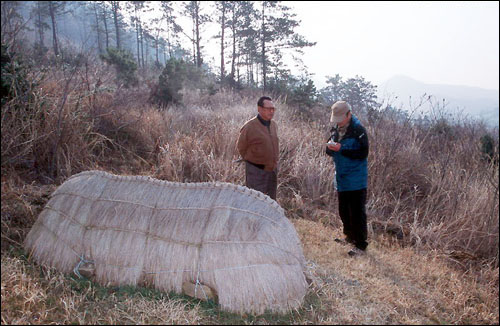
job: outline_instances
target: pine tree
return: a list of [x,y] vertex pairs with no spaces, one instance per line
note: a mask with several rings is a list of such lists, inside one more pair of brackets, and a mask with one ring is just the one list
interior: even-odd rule
[[41,8],[40,9],[42,14],[46,14],[50,17],[52,33],[53,48],[55,56],[58,56],[60,51],[57,32],[57,19],[58,17],[68,12],[65,9],[66,5],[66,1],[41,1],[40,4]]
[[227,24],[228,18],[227,20],[228,13],[230,9],[230,1],[217,1],[216,4],[216,13],[218,16],[218,21],[220,25],[221,33],[217,36],[220,37],[221,52],[220,53],[221,58],[220,71],[220,77],[221,87],[224,83],[225,75],[225,31],[227,27],[228,23]]
[[192,29],[193,36],[189,37],[193,44],[193,56],[195,65],[199,68],[202,66],[203,62],[201,51],[202,50],[201,39],[202,39],[201,32],[202,25],[210,21],[210,17],[208,15],[202,14],[201,1],[191,1],[184,3],[184,13],[190,17],[192,21],[193,31]]
[[[173,57],[173,45],[175,40],[178,40],[179,33],[184,33],[182,29],[176,22],[176,17],[174,14],[174,10],[172,6],[172,1],[161,1],[162,15],[162,19],[166,20],[166,26],[167,38],[166,45],[168,46],[169,58]],[[166,63],[166,58],[165,61]]]
[[33,15],[34,19],[34,27],[36,28],[38,41],[35,46],[39,50],[38,54],[45,50],[44,39],[44,31],[50,29],[50,26],[46,23],[45,18],[48,17],[47,7],[44,5],[44,1],[37,1],[32,8],[31,14]]
[[115,27],[116,47],[117,49],[121,49],[121,44],[120,31],[121,27],[123,24],[121,21],[121,12],[120,1],[107,1],[110,3],[112,12],[114,25]]
[[303,37],[294,32],[295,27],[301,22],[295,19],[296,14],[289,12],[290,8],[281,4],[280,1],[262,1],[260,20],[261,61],[262,83],[265,92],[267,85],[267,76],[270,68],[282,66],[279,63],[284,49],[293,49],[299,52],[302,48],[315,45],[316,43],[307,42]]

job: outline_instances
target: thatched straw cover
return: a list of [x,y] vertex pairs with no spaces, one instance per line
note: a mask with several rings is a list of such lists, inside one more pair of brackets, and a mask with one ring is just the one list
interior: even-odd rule
[[25,240],[25,247],[39,263],[53,267],[63,272],[72,272],[82,260],[93,261],[95,279],[102,284],[125,285],[147,285],[165,291],[182,292],[183,283],[189,282],[197,285],[198,292],[203,285],[215,291],[222,309],[233,312],[262,314],[266,310],[283,313],[300,305],[308,288],[303,271],[305,262],[300,242],[294,228],[278,204],[267,196],[248,188],[227,183],[177,183],[159,180],[144,176],[118,176],[100,171],[86,171],[71,177],[55,191]]

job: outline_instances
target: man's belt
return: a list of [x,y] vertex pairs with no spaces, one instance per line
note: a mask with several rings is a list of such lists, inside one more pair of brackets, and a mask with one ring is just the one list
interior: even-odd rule
[[264,164],[259,164],[253,163],[247,160],[246,162],[247,162],[252,165],[260,169],[264,170],[265,166]]

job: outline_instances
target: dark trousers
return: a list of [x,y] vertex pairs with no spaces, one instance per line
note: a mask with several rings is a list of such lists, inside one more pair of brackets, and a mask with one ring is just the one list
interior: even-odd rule
[[367,240],[367,219],[365,207],[367,195],[367,189],[360,189],[362,190],[338,192],[339,212],[343,225],[343,232],[349,240],[353,242],[356,247],[364,251],[368,245]]
[[277,185],[277,175],[276,171],[266,171],[255,166],[245,161],[246,169],[246,186],[253,189],[257,190],[267,195],[276,201]]

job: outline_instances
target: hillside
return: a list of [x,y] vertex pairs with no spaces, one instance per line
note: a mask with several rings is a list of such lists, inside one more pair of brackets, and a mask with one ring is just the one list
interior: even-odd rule
[[[278,201],[294,224],[302,242],[312,283],[302,309],[284,315],[240,316],[223,312],[212,303],[205,303],[181,295],[169,294],[146,288],[108,287],[43,268],[26,258],[21,243],[51,194],[66,177],[53,179],[27,161],[2,168],[2,324],[75,323],[79,324],[170,323],[195,324],[350,324],[413,324],[498,324],[498,318],[498,241],[498,197],[492,190],[496,186],[479,174],[483,170],[474,168],[464,174],[464,181],[452,174],[436,183],[431,178],[441,177],[437,170],[425,168],[426,161],[417,160],[424,148],[398,129],[379,128],[380,132],[368,123],[368,130],[377,142],[372,142],[370,155],[371,193],[368,204],[370,247],[366,256],[352,259],[347,256],[347,249],[332,240],[341,235],[340,220],[336,212],[336,197],[331,188],[332,165],[323,152],[324,134],[328,127],[321,119],[312,121],[304,120],[278,98],[275,102],[280,109],[277,114],[282,149]],[[120,116],[102,115],[111,119],[101,121],[110,144],[89,137],[100,156],[91,156],[84,138],[77,138],[89,127],[84,119],[68,110],[64,118],[66,124],[65,155],[71,158],[66,164],[68,176],[84,169],[103,169],[114,173],[148,175],[165,180],[186,182],[223,181],[243,184],[243,167],[232,163],[234,144],[240,125],[255,113],[255,94],[220,92],[212,96],[186,90],[183,108],[172,106],[163,112],[140,103],[144,90],[133,91],[110,93],[97,99],[95,105],[105,105],[110,112],[122,112]],[[385,151],[396,148],[381,146],[395,139],[413,144],[400,149],[398,156]],[[442,206],[454,205],[455,215],[440,216]],[[50,148],[33,138],[39,155]],[[471,193],[454,194],[455,190],[466,189],[460,182],[468,183]],[[439,189],[445,190],[450,201],[434,193]],[[457,205],[454,196],[469,198]],[[6,140],[10,129],[2,129],[2,139]],[[455,145],[453,152],[459,153],[466,149]],[[50,112],[45,121],[56,123]],[[405,220],[408,210],[413,211],[411,220]],[[431,163],[438,167],[441,162],[438,157]],[[412,193],[403,193],[416,187],[419,191]],[[448,219],[447,223],[436,223],[437,219]],[[49,92],[58,92],[58,88],[48,88]],[[465,216],[476,216],[472,221]],[[451,166],[449,160],[441,163]]]
[[403,248],[386,237],[374,238],[366,256],[353,259],[347,256],[345,247],[332,240],[341,234],[338,229],[326,227],[320,223],[301,219],[292,219],[302,241],[308,265],[308,273],[313,280],[303,307],[286,315],[267,314],[259,316],[243,316],[222,312],[212,304],[172,293],[168,294],[146,288],[114,287],[105,287],[87,280],[78,280],[72,275],[63,275],[55,271],[42,269],[33,264],[18,253],[2,254],[2,324],[9,324],[122,324],[287,324],[498,324],[498,269],[483,274],[479,280],[449,267],[440,253],[420,253],[411,248]]
[[475,87],[451,85],[439,84],[428,84],[418,81],[406,76],[399,75],[391,78],[380,85],[378,89],[378,94],[380,98],[392,99],[394,106],[410,107],[410,97],[414,107],[424,94],[433,96],[433,103],[424,103],[420,109],[425,112],[429,112],[434,107],[441,106],[444,98],[446,105],[446,110],[453,113],[460,112],[473,118],[479,119],[484,121],[491,126],[499,126],[499,94],[498,90],[491,90]]
[[[149,2],[46,2],[4,1],[2,5],[1,88],[1,324],[459,324],[499,324],[499,148],[498,119],[498,92],[423,84],[403,78],[392,82],[393,87],[409,86],[412,93],[400,93],[398,99],[387,93],[375,101],[375,86],[360,76],[343,81],[337,73],[329,87],[318,90],[303,65],[304,48],[315,45],[293,30],[301,24],[285,4],[266,2],[168,3],[152,8]],[[369,248],[365,256],[349,257],[348,248],[333,240],[342,236],[332,159],[325,152],[325,142],[331,134],[330,105],[340,97],[349,101],[369,140],[367,202]],[[289,232],[241,223],[223,212],[234,210],[244,219],[254,207],[268,224],[267,208],[256,204],[253,192],[247,197],[232,196],[232,186],[216,189],[211,200],[187,195],[187,188],[217,188],[191,184],[217,182],[245,185],[245,170],[235,146],[243,124],[257,114],[257,100],[265,94],[273,98],[279,141],[279,167],[276,203],[266,198],[271,207],[277,208]],[[168,186],[154,193],[154,204],[144,206],[136,177],[123,192],[129,197],[115,199],[116,204],[138,199],[133,209],[98,206],[94,193],[104,190],[82,186],[88,192],[80,197],[68,192],[59,202],[97,211],[97,222],[79,227],[80,240],[70,232],[80,215],[48,206],[66,220],[47,219],[36,225],[47,232],[44,245],[64,233],[66,244],[47,250],[47,258],[73,256],[59,271],[42,264],[24,248],[27,236],[56,189],[73,175],[90,170],[99,170],[122,176],[144,176],[176,183],[182,190],[171,194]],[[289,274],[275,265],[291,267],[290,261],[303,261],[298,246],[287,262],[276,259],[270,251],[288,252],[288,244],[296,241],[291,223],[297,231],[306,260],[294,266],[301,306],[285,314],[233,314],[222,310],[216,301],[200,301],[181,293],[166,293],[171,273],[188,286],[198,285],[203,271],[200,257],[209,263],[228,261],[216,278],[217,292],[240,295],[240,303],[258,299],[249,292],[256,288],[272,307],[292,292]],[[228,245],[234,252],[202,255],[201,242],[192,241],[193,225],[209,230],[214,219],[222,234],[230,229],[249,237],[234,240],[215,236],[209,242],[213,246]],[[144,210],[147,217],[155,212],[188,211],[190,225],[162,219],[156,224],[140,218],[136,210]],[[405,114],[419,104],[405,100],[416,90],[434,96],[423,102],[432,113],[419,120]],[[168,196],[176,203],[226,200],[226,193],[238,207],[162,206],[156,204]],[[75,254],[95,261],[97,277],[79,278]],[[247,278],[219,276],[230,270],[260,265],[277,269],[276,275],[254,268]],[[181,244],[194,250],[181,252],[187,268],[164,252]],[[448,109],[465,108],[491,125],[465,115],[448,120]],[[294,76],[283,60],[289,49],[302,76]],[[158,266],[165,261],[177,268],[149,268],[144,255],[155,256]],[[220,61],[207,53],[207,42],[221,45]],[[92,250],[73,249],[71,241],[92,241]],[[112,284],[100,267],[110,266],[117,282]],[[107,212],[115,218],[109,230],[104,230]],[[209,25],[222,27],[213,39],[208,32]],[[120,241],[115,232],[129,232],[132,237]],[[268,243],[251,232],[273,235]],[[154,234],[163,225],[173,236]],[[257,254],[250,243],[271,249]],[[177,24],[183,18],[193,26],[186,30]],[[154,252],[141,249],[155,241]],[[233,248],[244,248],[252,260]],[[268,282],[259,288],[254,279]],[[236,266],[237,258],[250,264]],[[275,296],[270,294],[275,284],[279,288]],[[203,210],[206,223],[198,223]],[[117,255],[105,249],[112,247],[117,249]],[[99,231],[89,236],[91,227]]]
[[[427,323],[498,324],[499,207],[498,202],[498,134],[491,135],[483,125],[468,121],[452,125],[433,119],[426,126],[395,120],[391,112],[353,110],[365,126],[370,140],[367,212],[370,244],[367,256],[351,259],[346,254],[348,249],[332,241],[340,235],[341,225],[337,212],[337,195],[332,186],[333,165],[324,148],[329,129],[329,111],[319,105],[308,110],[288,104],[283,97],[273,95],[280,140],[280,165],[277,201],[295,226],[302,242],[312,283],[302,308],[285,315],[240,316],[223,312],[212,302],[204,303],[178,294],[164,293],[150,288],[109,287],[39,266],[25,254],[22,243],[53,191],[70,176],[82,171],[96,169],[122,175],[143,175],[176,182],[227,182],[244,185],[243,165],[236,164],[235,142],[242,124],[256,114],[256,101],[261,95],[261,90],[219,88],[212,90],[186,86],[181,90],[181,103],[160,106],[148,100],[158,85],[158,73],[152,71],[139,74],[141,83],[127,89],[115,81],[116,73],[111,67],[90,60],[68,72],[57,66],[43,68],[43,74],[34,69],[18,75],[24,97],[13,92],[2,106],[1,242],[2,250],[2,324],[73,323],[82,324],[147,324],[151,323],[230,324]],[[491,152],[485,152],[480,143],[485,137],[491,140]]]

